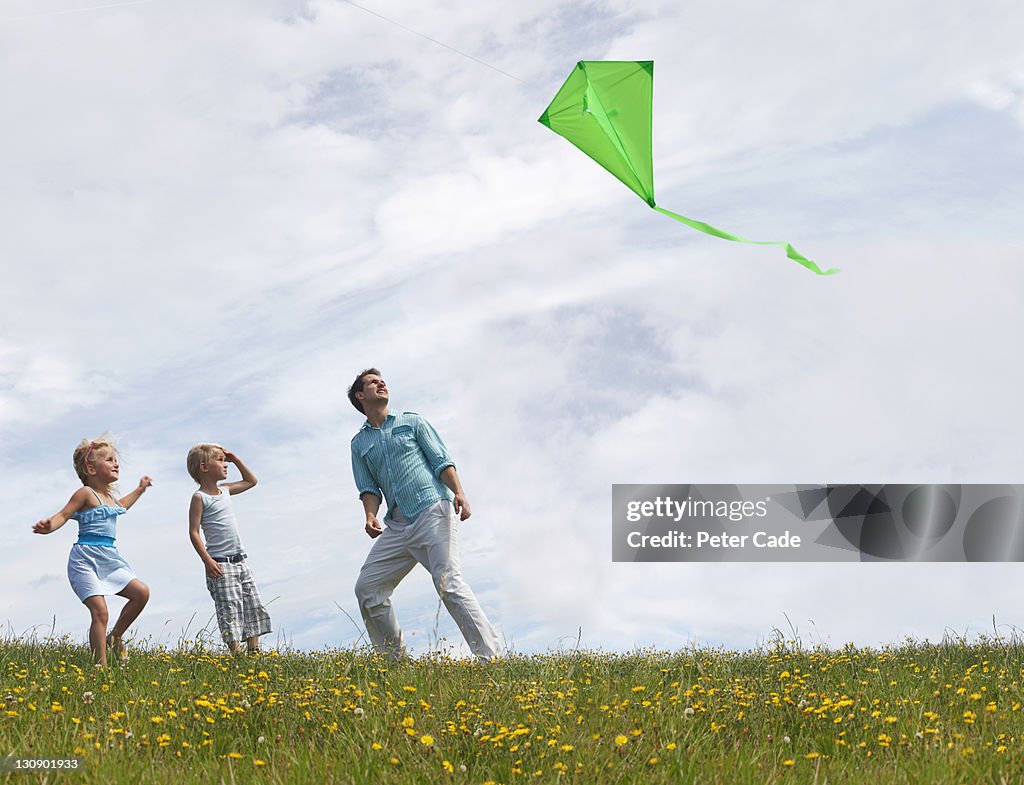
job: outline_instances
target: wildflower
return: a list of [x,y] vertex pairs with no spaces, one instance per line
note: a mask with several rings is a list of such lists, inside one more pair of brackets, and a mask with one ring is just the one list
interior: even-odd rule
[[442,763],[443,768],[449,773],[454,773],[454,766],[447,760],[443,760]]
[[787,744],[791,744],[791,738],[787,735],[786,734],[783,738],[783,742]]
[[266,765],[265,761],[261,759],[254,759],[254,765],[258,767],[261,767]]
[[243,757],[241,753],[235,752],[230,752],[229,754],[228,752],[228,757],[234,759],[240,759]]
[[353,715],[358,719],[362,719],[365,718],[365,710],[360,707],[356,707],[353,711]]
[[628,738],[624,735],[619,734],[615,739],[616,745],[620,746],[624,745],[628,742]]
[[[88,704],[92,704],[94,701],[94,693],[91,691],[84,692],[82,697],[83,703]],[[10,700],[12,696],[8,696],[8,700]]]
[[683,712],[684,717],[692,717],[695,713],[694,708],[690,707],[686,707]]
[[426,734],[420,737],[420,743],[426,746],[432,746],[434,741],[433,736]]
[[257,743],[261,744],[265,742],[265,737],[261,735],[257,739]]
[[795,762],[793,759],[787,759],[783,761],[782,765],[785,766],[793,766]]

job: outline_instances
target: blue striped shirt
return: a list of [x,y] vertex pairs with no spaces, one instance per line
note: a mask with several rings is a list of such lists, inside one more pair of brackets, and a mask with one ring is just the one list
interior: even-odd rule
[[400,414],[389,414],[380,428],[374,427],[367,420],[351,441],[351,455],[353,474],[359,494],[370,493],[386,499],[388,506],[386,520],[391,518],[396,507],[404,517],[411,521],[428,506],[442,500],[453,500],[453,494],[439,479],[444,469],[454,465],[440,436],[426,419],[413,412],[404,412]]

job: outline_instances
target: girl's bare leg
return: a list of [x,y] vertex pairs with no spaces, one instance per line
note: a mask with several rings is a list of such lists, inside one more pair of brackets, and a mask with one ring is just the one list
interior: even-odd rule
[[90,647],[96,663],[106,667],[107,661],[106,632],[108,620],[108,610],[104,595],[93,595],[83,602],[90,611],[91,617],[89,632]]
[[123,656],[123,647],[122,638],[127,629],[135,620],[147,604],[150,594],[148,586],[136,578],[131,581],[125,588],[118,592],[119,596],[125,597],[128,601],[122,610],[110,634],[111,649],[116,649],[119,657]]

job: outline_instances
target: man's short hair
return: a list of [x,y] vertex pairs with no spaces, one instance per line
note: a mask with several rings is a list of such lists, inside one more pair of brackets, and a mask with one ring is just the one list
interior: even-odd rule
[[224,452],[223,447],[217,444],[211,443],[199,443],[192,447],[187,456],[186,466],[189,474],[198,484],[200,480],[199,468],[201,464],[209,464],[216,452]]
[[381,372],[375,368],[369,368],[360,372],[348,390],[348,397],[353,406],[361,413],[366,414],[362,404],[354,395],[358,392],[362,392],[364,388],[364,378],[368,375],[375,375],[380,376]]

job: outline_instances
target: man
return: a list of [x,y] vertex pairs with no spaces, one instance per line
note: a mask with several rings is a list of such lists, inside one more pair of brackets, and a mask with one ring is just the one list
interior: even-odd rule
[[[429,422],[414,412],[389,413],[389,391],[377,368],[369,368],[358,375],[348,391],[349,400],[367,419],[350,444],[353,473],[365,514],[365,531],[375,541],[356,581],[355,593],[371,641],[376,649],[396,658],[405,654],[404,640],[389,599],[393,590],[418,562],[428,569],[440,598],[460,629],[474,655],[483,660],[501,655],[501,646],[496,633],[460,572],[456,540],[456,513],[463,522],[472,513],[454,465],[441,438]],[[389,503],[383,526],[377,517],[383,497]]]

